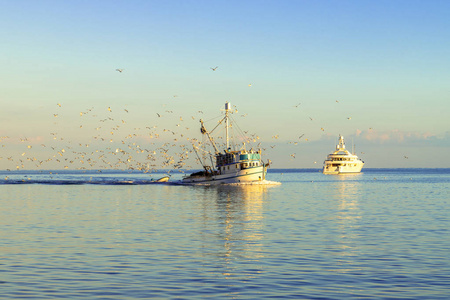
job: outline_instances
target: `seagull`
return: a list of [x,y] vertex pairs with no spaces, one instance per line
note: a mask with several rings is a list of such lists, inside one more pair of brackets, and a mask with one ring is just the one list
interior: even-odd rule
[[116,69],[116,71],[120,72],[121,73],[122,73],[124,69]]
[[297,107],[296,108],[300,105],[302,104],[300,103],[298,103],[298,104],[293,107]]
[[218,66],[214,67],[216,68],[211,67],[212,70],[215,71],[217,70]]

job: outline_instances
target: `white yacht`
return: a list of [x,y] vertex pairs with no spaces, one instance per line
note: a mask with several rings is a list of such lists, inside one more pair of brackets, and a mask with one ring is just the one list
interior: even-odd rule
[[[253,150],[255,149],[245,150],[245,142],[238,150],[238,145],[230,145],[229,129],[233,127],[231,125],[230,114],[232,113],[231,104],[228,102],[225,103],[225,115],[218,123],[225,126],[225,149],[220,152],[211,134],[212,132],[207,131],[202,120],[200,120],[201,124],[201,133],[207,137],[215,153],[207,153],[210,159],[206,158],[202,160],[198,154],[199,148],[193,147],[199,160],[202,164],[204,170],[185,176],[182,180],[182,184],[222,184],[259,182],[265,180],[268,164],[264,164],[261,157],[261,149]],[[211,164],[206,164],[209,159]],[[214,155],[215,162],[212,160]],[[213,131],[218,127],[216,126]]]
[[344,137],[340,135],[339,138],[339,143],[336,147],[336,150],[332,153],[328,155],[326,160],[324,161],[323,174],[337,174],[356,173],[360,172],[364,164],[365,163],[354,154],[345,149]]

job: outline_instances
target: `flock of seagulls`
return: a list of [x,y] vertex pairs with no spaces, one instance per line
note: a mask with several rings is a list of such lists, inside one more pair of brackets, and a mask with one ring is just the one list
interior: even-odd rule
[[[14,167],[8,169],[41,168],[51,169],[55,168],[74,169],[136,169],[148,172],[166,166],[170,166],[174,169],[180,168],[184,166],[188,154],[191,150],[190,145],[194,140],[183,144],[175,143],[180,138],[180,134],[167,129],[157,132],[158,125],[149,126],[145,128],[133,128],[125,127],[127,123],[124,118],[123,114],[128,114],[129,110],[125,108],[115,114],[111,106],[104,109],[104,116],[100,117],[100,113],[92,108],[79,112],[79,121],[82,125],[67,126],[70,122],[62,116],[68,117],[63,106],[59,102],[57,106],[58,112],[52,115],[59,118],[54,122],[54,131],[50,132],[48,136],[42,138],[43,143],[39,145],[34,144],[27,138],[20,138],[19,149],[20,157],[5,157]],[[76,127],[79,131],[76,140],[67,136],[67,131],[71,132],[72,137]],[[0,138],[1,148],[7,148],[2,142],[10,139],[6,136]],[[170,139],[165,138],[165,142],[159,142],[159,138],[165,134],[170,135]],[[43,158],[42,153],[36,146],[46,150]],[[140,145],[145,142],[145,146]]]

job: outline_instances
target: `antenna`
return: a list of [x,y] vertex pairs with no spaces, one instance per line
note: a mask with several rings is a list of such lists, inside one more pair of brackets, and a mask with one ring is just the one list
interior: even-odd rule
[[225,114],[226,132],[226,148],[228,151],[229,147],[229,134],[228,129],[229,131],[229,125],[228,114],[231,109],[231,103],[227,102],[225,104]]

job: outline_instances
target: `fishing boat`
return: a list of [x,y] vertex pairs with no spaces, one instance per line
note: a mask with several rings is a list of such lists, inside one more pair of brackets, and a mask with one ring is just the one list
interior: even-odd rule
[[364,164],[365,163],[354,154],[345,149],[344,137],[340,135],[339,138],[339,142],[334,152],[328,155],[326,160],[324,161],[323,174],[337,174],[358,173],[360,172]]
[[262,161],[262,153],[261,149],[253,149],[247,150],[245,147],[245,142],[240,145],[236,145],[236,143],[230,143],[230,139],[229,132],[232,127],[230,115],[232,113],[231,104],[228,102],[225,103],[225,116],[219,121],[219,125],[216,126],[213,131],[220,125],[225,126],[225,149],[219,150],[211,132],[206,129],[203,120],[200,120],[201,126],[200,130],[202,134],[207,137],[214,151],[208,153],[211,163],[207,164],[208,159],[201,159],[198,153],[200,148],[193,146],[198,159],[201,163],[203,167],[202,171],[196,172],[186,176],[182,180],[182,184],[207,184],[211,185],[220,184],[246,183],[259,182],[264,181],[266,176],[268,166],[270,161],[266,164]]

